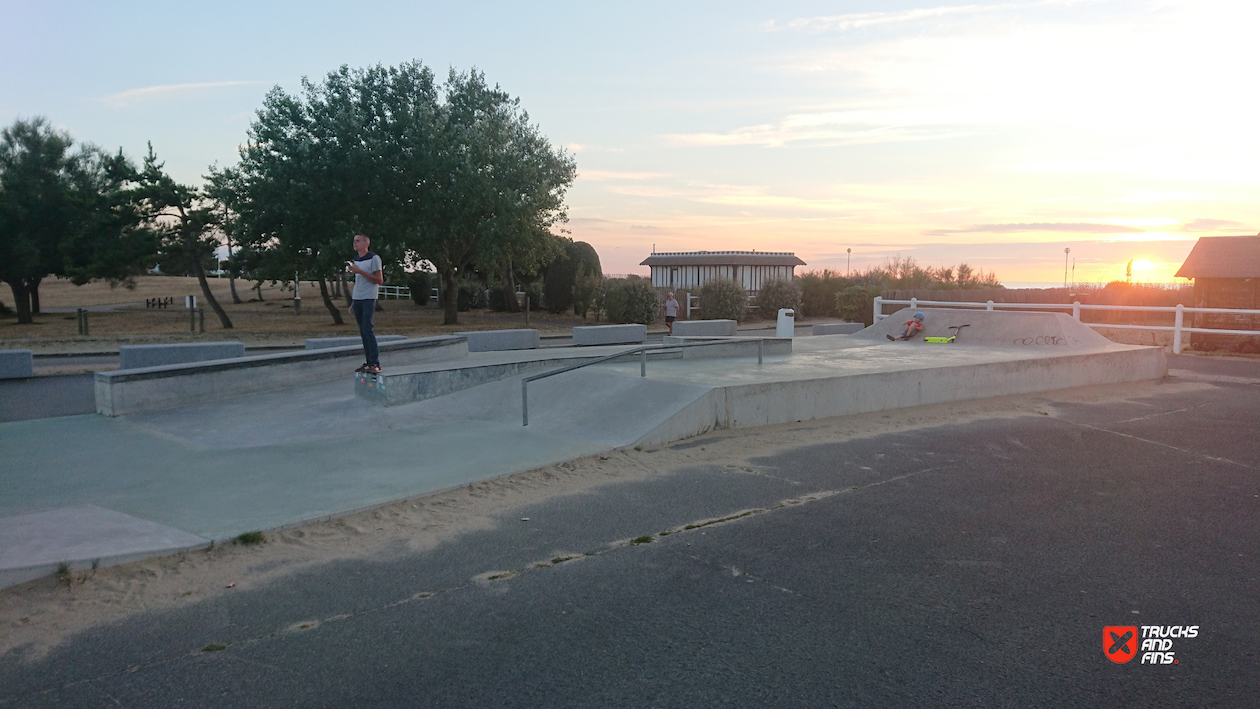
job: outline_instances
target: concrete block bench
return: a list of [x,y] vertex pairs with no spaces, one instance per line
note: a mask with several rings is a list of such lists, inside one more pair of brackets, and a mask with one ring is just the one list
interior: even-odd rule
[[536,329],[512,329],[506,330],[455,332],[455,336],[462,336],[467,338],[468,352],[481,352],[511,350],[534,349],[539,348],[540,338],[540,331]]
[[0,350],[0,379],[17,378],[28,378],[34,376],[32,351],[28,349],[20,350]]
[[120,347],[120,369],[124,370],[178,364],[243,357],[245,353],[243,342],[208,342],[206,343],[192,343],[149,345],[124,345]]
[[723,319],[716,319],[712,320],[699,320],[675,321],[672,334],[679,337],[734,337],[737,333],[737,324],[735,320]]
[[[360,345],[363,343],[360,336],[352,336],[350,337],[310,338],[305,338],[304,350],[311,350]],[[378,344],[393,341],[399,341],[407,339],[406,336],[398,335],[377,335],[376,337]]]
[[646,338],[646,326],[641,324],[619,324],[617,325],[591,326],[581,326],[573,328],[573,341],[575,345],[583,346],[617,344],[636,344],[643,343]]
[[844,322],[838,323],[813,324],[812,329],[812,335],[817,336],[822,335],[845,334],[853,334],[865,328],[864,323],[853,323]]

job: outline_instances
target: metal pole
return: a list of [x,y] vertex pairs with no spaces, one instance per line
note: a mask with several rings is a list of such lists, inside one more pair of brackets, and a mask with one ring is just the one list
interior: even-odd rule
[[761,365],[763,364],[763,346],[764,338],[758,338],[757,346],[758,354],[758,364]]
[[522,426],[528,426],[528,403],[527,386],[528,382],[522,379]]
[[1068,256],[1070,253],[1070,248],[1064,248],[1065,258],[1065,266],[1064,283],[1064,287],[1067,288],[1068,280]]
[[882,296],[875,296],[873,303],[873,322],[877,324],[882,317]]
[[646,377],[646,366],[647,358],[646,349],[640,350],[641,354],[641,377]]
[[1184,312],[1184,305],[1179,303],[1176,308],[1174,328],[1173,351],[1174,354],[1180,354],[1182,346],[1182,332]]
[[205,321],[204,314],[204,308],[198,310],[199,332],[203,333],[205,332],[204,325]]
[[851,253],[852,249],[850,247],[846,249],[847,256],[846,271],[846,277],[851,276]]

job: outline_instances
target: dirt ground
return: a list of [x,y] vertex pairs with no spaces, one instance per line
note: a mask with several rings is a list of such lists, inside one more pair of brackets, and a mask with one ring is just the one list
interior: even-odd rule
[[[233,304],[228,279],[210,279],[211,290],[234,326],[227,331],[202,298],[196,278],[151,276],[137,279],[134,290],[99,282],[77,287],[65,279],[47,279],[40,286],[41,313],[34,316],[34,324],[18,325],[15,316],[0,317],[0,349],[31,349],[35,354],[117,351],[119,345],[232,340],[241,341],[248,347],[301,345],[306,337],[356,336],[355,322],[340,302],[343,324],[336,324],[320,297],[317,284],[301,283],[302,306],[300,314],[294,315],[293,289],[276,286],[262,288],[262,301],[247,281],[237,281],[237,291],[244,303]],[[524,315],[477,310],[459,313],[458,325],[442,325],[443,313],[432,303],[421,308],[408,300],[382,299],[374,322],[377,334],[423,337],[468,330],[527,328]],[[569,335],[573,326],[596,324],[593,319],[585,321],[575,316],[532,312],[528,326],[540,330],[543,335]],[[188,313],[183,306],[185,295],[199,295],[198,307],[204,309],[204,332],[193,332]],[[79,335],[76,308],[88,308],[89,336]],[[145,299],[172,298],[174,303],[166,308],[146,308]],[[11,293],[0,293],[0,302],[12,303]],[[663,324],[652,329],[664,331]]]

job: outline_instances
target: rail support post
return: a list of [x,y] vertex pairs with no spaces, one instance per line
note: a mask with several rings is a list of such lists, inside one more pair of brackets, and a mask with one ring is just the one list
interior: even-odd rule
[[647,350],[645,348],[640,351],[641,355],[641,377],[646,377]]
[[528,426],[528,405],[527,388],[528,382],[523,380],[522,383],[522,426]]
[[882,304],[883,300],[882,296],[875,296],[873,303],[873,322],[877,324],[883,316],[882,311]]
[[1073,301],[1073,318],[1079,322],[1081,319],[1081,304],[1077,301]]
[[763,364],[763,347],[764,339],[758,338],[757,346],[758,358],[758,364],[759,366]]
[[1180,354],[1182,347],[1182,331],[1184,319],[1184,305],[1179,302],[1176,307],[1172,348],[1173,354]]

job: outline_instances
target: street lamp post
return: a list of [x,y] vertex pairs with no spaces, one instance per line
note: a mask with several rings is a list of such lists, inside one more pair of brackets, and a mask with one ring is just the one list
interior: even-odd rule
[[1065,258],[1064,286],[1066,289],[1068,286],[1068,256],[1070,253],[1070,248],[1064,248]]
[[846,249],[847,254],[846,269],[846,277],[849,277],[851,272],[851,253],[852,249],[850,247]]

